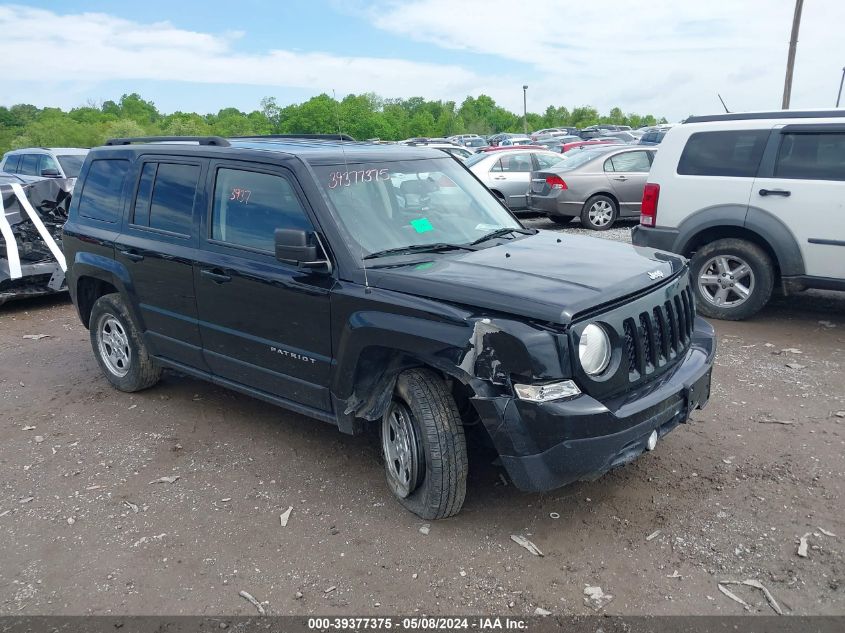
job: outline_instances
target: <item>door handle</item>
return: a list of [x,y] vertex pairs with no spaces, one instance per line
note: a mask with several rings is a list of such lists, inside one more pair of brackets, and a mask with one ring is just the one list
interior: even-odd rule
[[120,250],[120,254],[124,256],[128,259],[133,262],[139,262],[143,260],[144,256],[132,250]]
[[492,178],[495,180],[505,180],[505,177],[503,176],[496,176]]
[[620,176],[616,177],[613,177],[614,180],[620,181],[624,181],[628,180],[628,178],[624,176]]
[[759,189],[759,195],[762,196],[776,195],[779,196],[788,197],[791,195],[791,191],[779,189],[771,189],[773,190],[765,189]]
[[220,284],[225,283],[231,281],[232,277],[223,273],[223,272],[218,269],[201,269],[201,275],[210,279],[216,283]]

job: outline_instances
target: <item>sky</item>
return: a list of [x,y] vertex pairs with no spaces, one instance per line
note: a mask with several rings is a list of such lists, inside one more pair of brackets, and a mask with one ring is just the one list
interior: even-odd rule
[[[216,112],[225,106],[254,111],[264,96],[273,96],[281,106],[321,94],[376,93],[384,97],[418,97],[460,101],[484,93],[514,112],[522,112],[523,85],[527,85],[528,111],[541,112],[548,106],[594,106],[604,113],[616,105],[626,112],[664,116],[671,120],[722,111],[716,93],[720,93],[732,111],[780,108],[794,0],[641,0],[237,0],[143,0],[129,3],[100,0],[27,1],[27,6],[0,2],[0,106],[24,103],[68,109],[136,92],[166,113],[177,111]],[[791,103],[792,108],[833,107],[845,59],[845,0],[805,0],[798,46]]]

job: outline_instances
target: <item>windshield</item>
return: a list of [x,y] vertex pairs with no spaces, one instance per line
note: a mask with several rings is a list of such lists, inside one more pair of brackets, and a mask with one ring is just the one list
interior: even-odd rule
[[85,155],[58,155],[57,158],[67,178],[78,178],[82,165],[85,159]]
[[363,256],[394,248],[435,244],[468,244],[499,228],[521,228],[520,224],[508,213],[486,188],[452,158],[397,161],[313,167],[319,183],[329,200],[336,220],[353,244],[353,251]]

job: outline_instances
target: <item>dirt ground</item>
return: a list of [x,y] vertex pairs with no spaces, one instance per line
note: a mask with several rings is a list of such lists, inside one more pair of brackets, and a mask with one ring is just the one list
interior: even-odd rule
[[[585,586],[597,586],[614,597],[602,610],[612,614],[742,614],[744,608],[718,590],[718,581],[756,579],[768,588],[786,614],[845,614],[845,383],[845,294],[812,292],[790,300],[777,299],[754,320],[742,323],[714,322],[720,340],[710,404],[637,461],[594,482],[577,484],[546,494],[524,494],[504,482],[492,456],[470,436],[470,475],[466,505],[459,516],[427,525],[389,498],[374,437],[346,437],[330,426],[190,378],[168,372],[157,387],[131,396],[113,390],[99,372],[84,329],[65,296],[8,304],[0,308],[0,614],[255,614],[255,608],[238,594],[243,589],[264,603],[269,614],[532,614],[538,606],[557,614],[595,613],[585,601]],[[728,589],[749,604],[751,613],[773,613],[760,589],[733,585]],[[510,539],[511,534],[529,538],[546,556],[535,557]],[[809,532],[807,558],[797,556],[799,538]],[[287,527],[280,526],[280,512],[293,506]],[[149,483],[165,476],[179,476],[175,483]],[[37,341],[23,337],[30,334],[50,335]]]

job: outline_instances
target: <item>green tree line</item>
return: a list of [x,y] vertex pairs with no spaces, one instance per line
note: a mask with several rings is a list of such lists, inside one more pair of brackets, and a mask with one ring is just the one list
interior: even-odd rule
[[[0,107],[0,152],[22,147],[39,146],[89,147],[99,145],[109,138],[155,135],[205,135],[234,136],[295,133],[336,133],[340,131],[357,139],[381,138],[387,140],[399,140],[416,136],[443,137],[461,133],[491,134],[498,132],[520,132],[523,128],[523,117],[497,105],[490,96],[467,97],[459,106],[453,101],[433,101],[418,97],[403,99],[385,99],[371,93],[357,95],[351,94],[338,101],[323,93],[302,103],[281,107],[273,96],[262,99],[260,108],[248,113],[232,108],[225,108],[214,114],[178,112],[163,115],[154,104],[134,92],[114,101],[74,108],[66,112],[58,108],[40,108],[27,104]],[[599,123],[629,125],[634,128],[666,121],[650,115],[628,114],[615,107],[605,116],[592,107],[587,106],[571,108],[550,106],[542,114],[527,113],[528,130],[560,126],[584,127]]]

